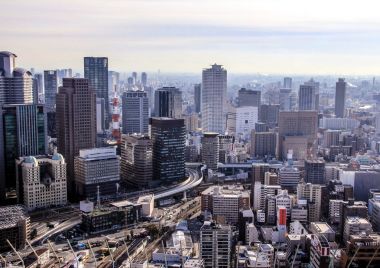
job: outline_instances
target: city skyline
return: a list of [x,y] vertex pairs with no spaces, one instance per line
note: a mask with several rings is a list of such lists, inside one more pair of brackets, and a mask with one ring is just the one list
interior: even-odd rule
[[27,67],[34,67],[38,69],[53,69],[65,66],[78,71],[82,70],[84,56],[100,56],[109,57],[110,69],[119,71],[128,70],[197,73],[203,68],[214,63],[221,63],[233,73],[336,74],[377,74],[379,55],[378,41],[380,20],[376,13],[377,2],[369,0],[363,5],[357,6],[354,1],[344,1],[344,7],[340,2],[320,1],[315,5],[297,0],[285,1],[241,1],[237,4],[231,1],[217,1],[213,0],[185,2],[168,0],[118,1],[68,1],[58,4],[43,0],[29,2],[15,0],[2,3],[4,10],[10,11],[2,14],[4,26],[0,31],[2,38],[3,49],[11,51],[20,56],[19,65]]

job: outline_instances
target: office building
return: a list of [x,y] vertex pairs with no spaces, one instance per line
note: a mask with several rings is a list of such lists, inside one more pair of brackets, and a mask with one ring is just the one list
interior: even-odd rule
[[291,95],[292,91],[290,88],[281,88],[280,91],[280,110],[283,111],[288,111],[292,110],[293,106]]
[[251,136],[251,154],[253,157],[262,158],[274,158],[276,157],[277,141],[277,134],[273,132],[257,132],[253,129]]
[[309,234],[311,235],[307,235],[307,245],[309,250],[310,258],[310,262],[309,267],[316,268],[326,268],[330,267],[331,258],[330,255],[330,251],[331,251],[329,243],[326,237],[323,235]]
[[74,158],[79,155],[79,150],[94,148],[96,144],[96,94],[90,89],[88,80],[81,78],[63,78],[63,87],[60,87],[57,95],[56,114],[57,138],[57,151],[62,154],[67,164],[68,192],[74,197],[75,191]]
[[106,130],[105,119],[105,102],[103,98],[96,98],[96,127],[97,133],[102,133]]
[[283,86],[283,88],[291,89],[292,87],[292,78],[290,77],[284,77]]
[[2,132],[0,136],[1,138],[0,142],[1,148],[4,152],[4,175],[0,180],[5,187],[1,189],[15,189],[17,184],[15,160],[19,157],[33,155],[43,155],[47,153],[47,140],[46,117],[43,105],[29,104],[20,104],[16,105],[3,105],[2,110],[2,120],[3,124],[0,130]]
[[120,79],[120,73],[113,71],[108,71],[108,90],[109,92],[113,92],[117,91],[118,87],[119,87]]
[[122,183],[125,184],[131,185],[138,188],[148,188],[152,180],[152,140],[147,136],[139,134],[125,135],[123,134],[121,138],[121,173]]
[[227,157],[233,150],[233,146],[235,141],[235,137],[231,135],[220,135],[218,136],[219,140],[219,159],[218,161],[222,163],[226,163],[227,161]]
[[55,111],[56,103],[56,95],[58,91],[58,78],[57,71],[55,70],[45,70],[44,73],[44,79],[45,99],[45,106],[48,112],[49,111]]
[[303,199],[307,200],[308,204],[308,213],[310,222],[317,222],[321,220],[322,213],[327,204],[324,201],[326,197],[326,188],[324,185],[320,185],[308,183],[301,181],[297,187],[297,200]]
[[298,106],[300,111],[305,110],[319,110],[317,99],[318,92],[317,94],[316,90],[318,90],[315,86],[311,85],[300,85],[298,98],[299,96],[299,101]]
[[202,137],[201,140],[201,147],[202,163],[208,167],[206,168],[213,170],[213,171],[217,171],[217,166],[219,158],[219,142],[218,133],[209,132],[205,132]]
[[26,245],[26,240],[30,238],[30,219],[24,206],[17,205],[11,206],[4,206],[0,207],[0,252],[2,253],[7,251],[11,251],[12,249],[6,241],[8,239],[17,250],[23,249]]
[[324,132],[323,145],[325,148],[329,148],[332,146],[339,146],[340,142],[340,137],[341,131],[339,130],[331,130],[329,129]]
[[351,118],[329,118],[323,117],[320,121],[320,128],[326,129],[337,130],[353,130],[359,127],[361,125],[360,124],[359,120]]
[[179,88],[171,87],[165,87],[155,90],[155,102],[154,107],[155,111],[154,113],[156,117],[168,117],[173,118],[180,119],[182,115],[182,93]]
[[16,67],[16,55],[10,52],[5,51],[1,51],[0,54],[0,103],[7,104],[33,104],[33,81],[31,72],[28,71],[22,68]]
[[225,113],[227,112],[226,108],[225,110],[227,98],[227,71],[220,65],[214,64],[208,69],[204,69],[202,72],[202,96],[201,100],[202,126],[202,130],[205,132],[216,132],[220,134],[224,134],[225,130]]
[[85,198],[96,198],[98,187],[101,195],[103,196],[116,194],[118,190],[118,185],[120,181],[120,159],[116,153],[116,147],[102,147],[104,148],[83,149],[79,151],[79,156],[75,157],[75,173],[76,193]]
[[299,138],[297,137],[303,138],[307,140],[307,149],[315,147],[314,143],[317,137],[318,123],[317,111],[282,111],[279,115],[279,135],[281,155],[284,156],[285,152],[287,152],[287,149],[294,149],[292,148],[284,148],[283,143],[284,139]]
[[54,206],[62,206],[67,204],[67,189],[66,164],[62,155],[58,154],[54,154],[53,156],[35,156],[21,157],[16,161],[17,169],[17,178],[22,183],[19,188],[22,193],[19,198],[19,202],[23,203],[28,210],[32,210]]
[[195,132],[199,129],[199,115],[195,113],[194,114],[186,115],[182,116],[185,122],[186,130],[188,133]]
[[239,107],[250,106],[256,107],[260,108],[261,102],[261,91],[247,89],[245,88],[241,88],[238,92],[238,103]]
[[248,139],[250,137],[251,131],[255,129],[255,125],[258,121],[258,107],[249,106],[246,106],[242,107],[237,107],[236,110],[236,128],[235,126],[236,135],[240,136],[244,139]]
[[146,72],[142,72],[141,75],[141,85],[145,87],[146,85],[147,87],[147,73]]
[[305,181],[306,183],[319,184],[325,184],[325,161],[322,159],[306,159],[305,162]]
[[309,228],[311,233],[325,236],[328,241],[330,242],[334,242],[335,240],[336,233],[335,232],[326,222],[310,222],[310,226]]
[[349,267],[349,264],[354,262],[359,267],[369,266],[369,264],[373,267],[380,267],[380,250],[379,252],[380,234],[367,234],[351,235],[348,240],[346,248],[342,250],[341,258],[340,267]]
[[222,223],[234,224],[238,223],[239,215],[239,211],[250,208],[250,196],[248,191],[244,191],[243,187],[235,186],[212,186],[205,190],[201,194],[201,211],[204,213],[211,213],[213,217],[217,222]]
[[341,118],[345,117],[345,108],[346,94],[346,90],[347,84],[344,79],[345,78],[339,78],[338,82],[336,83],[335,100],[335,114],[337,118]]
[[265,123],[272,127],[276,126],[278,123],[279,118],[279,114],[280,106],[277,104],[262,104],[260,107],[260,114],[258,122],[259,121]]
[[148,133],[149,119],[149,103],[147,93],[143,91],[128,91],[123,94],[122,101],[122,134],[128,134],[137,133],[146,134]]
[[283,189],[287,189],[289,192],[293,193],[296,191],[298,183],[300,182],[301,176],[299,169],[293,166],[293,163],[292,158],[287,157],[289,158],[288,159],[287,165],[279,169],[279,174],[278,172],[279,179],[279,183]]
[[367,219],[358,217],[356,216],[350,216],[345,218],[344,224],[343,237],[343,241],[348,241],[351,235],[359,235],[363,234],[368,235],[373,233],[372,225],[371,224]]
[[151,130],[151,136],[153,148],[153,173],[155,177],[154,179],[160,181],[166,181],[171,182],[180,180],[185,178],[185,138],[186,133],[183,119],[177,119],[164,117],[150,118]]
[[230,259],[232,243],[232,233],[230,225],[220,225],[213,222],[205,221],[203,225],[200,230],[200,256],[204,261],[204,268],[229,268],[231,263]]
[[84,78],[88,79],[89,87],[92,90],[96,93],[96,97],[104,99],[105,107],[105,125],[107,129],[110,121],[111,121],[109,105],[110,101],[109,102],[108,79],[108,57],[84,57]]
[[194,87],[194,105],[195,113],[200,113],[201,111],[201,84],[195,84]]

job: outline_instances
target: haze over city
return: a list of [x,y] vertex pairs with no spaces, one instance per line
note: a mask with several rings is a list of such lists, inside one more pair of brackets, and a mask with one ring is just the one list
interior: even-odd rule
[[0,31],[2,48],[9,48],[20,57],[19,65],[39,69],[69,66],[75,70],[81,70],[82,58],[89,55],[109,57],[113,69],[119,71],[134,70],[199,73],[199,70],[215,62],[222,63],[233,73],[329,74],[375,74],[379,71],[380,53],[380,18],[378,14],[379,2],[370,0],[359,1],[308,1],[294,0],[280,1],[276,0],[254,1],[201,0],[189,1],[157,0],[127,0],[55,1],[41,0],[33,1],[14,0],[2,2],[1,20],[2,24]]

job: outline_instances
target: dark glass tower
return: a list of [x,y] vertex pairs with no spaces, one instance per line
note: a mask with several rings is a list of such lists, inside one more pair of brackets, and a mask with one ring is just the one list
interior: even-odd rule
[[84,78],[88,79],[89,81],[90,88],[95,91],[97,98],[103,98],[105,102],[105,116],[104,121],[105,119],[106,125],[107,130],[110,120],[109,100],[108,85],[108,57],[84,57]]
[[182,92],[178,88],[172,87],[163,87],[155,91],[155,116],[162,117],[181,118],[182,114]]
[[196,114],[201,112],[201,84],[195,84],[194,87],[194,106]]
[[151,130],[151,135],[153,147],[153,179],[161,181],[166,181],[170,182],[183,179],[185,176],[185,139],[186,131],[183,119],[177,119],[163,117],[159,118],[150,118]]
[[39,105],[33,104],[29,105],[18,104],[20,105],[4,105],[2,118],[3,122],[3,137],[5,168],[5,182],[6,188],[11,189],[16,188],[16,180],[15,159],[19,157],[34,155],[43,155],[47,153],[47,143],[46,116],[43,105]]

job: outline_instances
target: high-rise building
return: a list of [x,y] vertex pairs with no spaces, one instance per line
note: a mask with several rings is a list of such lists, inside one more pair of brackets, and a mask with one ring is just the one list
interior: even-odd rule
[[44,93],[44,79],[42,74],[40,73],[36,73],[35,75],[34,73],[34,77],[37,81],[37,83],[38,93],[39,95]]
[[152,180],[152,140],[147,136],[139,134],[125,135],[123,134],[121,138],[121,177],[124,184],[132,185],[138,188],[148,188],[150,183]]
[[76,193],[85,198],[95,198],[97,195],[98,186],[101,195],[112,195],[117,193],[118,185],[120,181],[120,159],[116,152],[116,147],[105,147],[101,148],[83,149],[79,151],[79,156],[75,157],[74,166],[75,164],[75,173]]
[[5,176],[2,176],[0,180],[5,187],[4,188],[13,189],[17,186],[15,160],[19,157],[34,155],[43,155],[47,154],[47,140],[46,117],[43,105],[29,104],[25,105],[19,104],[17,105],[3,105],[2,118],[2,126],[0,127],[1,135],[0,145],[2,150],[4,150],[4,159],[3,161],[5,169]]
[[57,71],[56,69],[58,80],[58,85],[61,86],[62,84],[63,77],[64,78],[72,78],[73,76],[72,69],[58,69]]
[[196,113],[200,113],[201,111],[201,84],[195,84],[194,87],[194,108]]
[[31,72],[21,68],[16,67],[16,55],[10,52],[2,51],[0,54],[0,103],[7,104],[33,104],[33,81]]
[[108,90],[109,92],[113,92],[115,91],[115,87],[116,88],[116,90],[119,85],[120,77],[120,73],[113,71],[109,71],[108,74]]
[[315,86],[311,85],[307,85],[303,84],[305,85],[300,85],[298,98],[299,96],[299,102],[298,106],[300,111],[305,110],[317,110],[318,112],[319,106],[318,108],[319,103],[317,103],[317,94],[316,90],[318,90]]
[[49,111],[55,111],[56,101],[56,96],[58,89],[58,80],[57,71],[55,70],[45,70],[44,73],[44,78],[45,98],[45,106],[48,112]]
[[335,102],[335,113],[336,117],[341,118],[343,118],[345,115],[345,108],[346,94],[346,90],[347,84],[344,79],[345,78],[339,78],[338,82],[336,83]]
[[148,133],[149,119],[149,103],[147,93],[143,91],[128,91],[123,94],[122,101],[122,130],[123,134],[128,134],[137,133],[146,134]]
[[105,119],[104,121],[105,115],[105,102],[103,98],[96,98],[96,125],[97,133],[103,133],[105,130]]
[[107,130],[110,120],[111,120],[110,115],[109,103],[110,103],[109,99],[108,84],[108,57],[84,57],[84,78],[88,79],[90,89],[96,93],[96,97],[104,99],[105,103],[105,125]]
[[300,182],[300,178],[301,178],[299,169],[293,166],[293,162],[291,156],[288,156],[288,160],[287,165],[279,169],[279,183],[283,189],[287,189],[290,193],[294,193],[296,191],[298,183]]
[[183,179],[185,176],[185,149],[186,131],[183,119],[177,119],[164,117],[150,118],[151,130],[151,135],[153,147],[153,169],[154,179],[161,181],[167,181],[171,182]]
[[251,136],[251,155],[255,157],[262,158],[266,157],[271,158],[272,158],[276,157],[277,141],[277,134],[273,132],[257,132],[253,129]]
[[201,107],[202,119],[202,130],[205,132],[216,132],[220,134],[224,134],[225,130],[225,121],[227,86],[227,71],[220,65],[214,64],[208,69],[204,69],[202,73],[202,103]]
[[132,72],[133,84],[136,85],[137,83],[137,72]]
[[267,124],[272,127],[277,125],[279,117],[279,112],[280,106],[277,104],[262,104],[260,107],[260,112],[259,121]]
[[17,170],[17,176],[20,183],[20,191],[19,202],[23,203],[29,211],[39,208],[46,208],[52,206],[59,206],[67,204],[67,189],[66,164],[62,155],[58,154],[54,154],[53,156],[35,156],[22,157],[16,160]]
[[308,159],[306,160],[305,161],[305,182],[315,184],[325,184],[325,161],[320,159]]
[[145,87],[146,85],[147,87],[147,73],[146,72],[142,72],[141,75],[141,85]]
[[279,135],[281,155],[283,155],[282,141],[286,136],[295,137],[302,137],[307,139],[308,147],[313,147],[317,136],[318,124],[318,120],[317,111],[282,111],[279,115]]
[[260,108],[261,102],[261,91],[256,90],[252,90],[244,88],[241,88],[238,93],[238,103],[239,107],[250,106],[256,107]]
[[280,110],[283,111],[288,111],[292,110],[292,101],[291,96],[292,90],[289,88],[281,88],[280,91]]
[[205,132],[202,137],[201,140],[202,147],[201,151],[202,153],[202,163],[208,166],[206,167],[214,171],[217,171],[217,166],[219,158],[219,142],[218,133],[210,132]]
[[284,77],[283,88],[291,89],[292,87],[292,78],[290,77]]
[[230,225],[221,225],[206,221],[200,230],[200,256],[204,261],[204,268],[226,268],[230,267],[230,259],[232,243],[232,233]]
[[258,121],[258,107],[250,106],[245,106],[243,107],[237,107],[236,110],[236,135],[240,135],[240,137],[244,139],[248,139],[251,133],[251,131],[255,129],[255,125]]
[[68,184],[68,192],[74,196],[75,189],[74,172],[74,158],[79,155],[79,150],[94,148],[96,144],[96,95],[94,91],[90,89],[89,80],[81,78],[63,78],[63,87],[60,87],[57,95],[56,110],[57,142],[57,149],[59,153],[61,153],[66,160],[67,164]]
[[155,106],[154,104],[155,113],[154,113],[156,117],[167,117],[180,119],[182,115],[182,93],[179,88],[171,87],[163,87],[155,91]]
[[326,204],[325,205],[326,201],[322,206],[322,201],[325,201],[324,197],[326,192],[326,187],[323,185],[307,183],[306,183],[302,181],[297,185],[297,198],[298,200],[303,199],[307,200],[308,204],[308,210],[309,222],[317,222],[321,220],[322,212],[323,208]]

